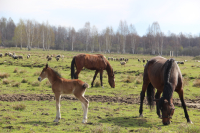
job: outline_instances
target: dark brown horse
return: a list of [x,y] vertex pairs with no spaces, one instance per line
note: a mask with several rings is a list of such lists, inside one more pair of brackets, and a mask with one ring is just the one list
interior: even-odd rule
[[[91,84],[91,87],[93,87],[93,84],[96,77],[99,72],[100,74],[100,79],[102,88],[103,86],[102,80],[103,70],[106,70],[108,74],[108,81],[111,87],[115,88],[115,79],[113,69],[108,61],[103,55],[99,54],[89,55],[91,54],[79,54],[75,56],[74,56],[72,61],[71,64],[71,79],[76,78],[74,79],[78,79],[78,76],[83,67],[84,67],[91,70],[96,70],[94,75],[93,80]],[[74,64],[76,68],[76,72],[74,72]]]
[[[157,56],[148,61],[148,62],[145,67],[144,72],[143,79],[143,83],[142,90],[140,96],[140,100],[141,100],[139,112],[141,117],[143,116],[142,111],[143,113],[143,101],[145,96],[145,92],[147,89],[147,100],[151,108],[152,104],[153,106],[153,101],[155,101],[156,101],[157,113],[157,115],[161,118],[164,125],[166,125],[170,124],[170,120],[172,117],[175,109],[173,103],[173,98],[172,100],[173,92],[175,91],[177,92],[181,101],[188,124],[193,122],[189,119],[189,116],[186,109],[186,105],[184,101],[183,94],[183,86],[182,75],[180,70],[177,64],[174,59],[171,59],[167,60],[167,59],[160,56]],[[154,100],[155,88],[157,89],[156,95],[155,96],[155,100]],[[162,97],[160,99],[160,96],[163,91]],[[160,109],[162,113],[162,117],[160,114]]]

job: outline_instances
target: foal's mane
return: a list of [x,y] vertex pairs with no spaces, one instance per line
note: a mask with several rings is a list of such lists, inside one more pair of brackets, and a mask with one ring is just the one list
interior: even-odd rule
[[173,92],[173,88],[170,82],[169,81],[171,71],[174,66],[173,64],[175,60],[174,59],[170,59],[165,62],[164,79],[164,87],[162,97],[160,99],[160,107],[163,107],[161,106],[163,103],[165,98],[166,99],[167,99],[170,104],[171,104],[170,100],[172,96]]
[[61,74],[59,73],[55,70],[50,67],[49,67],[55,74],[61,78],[62,78]]

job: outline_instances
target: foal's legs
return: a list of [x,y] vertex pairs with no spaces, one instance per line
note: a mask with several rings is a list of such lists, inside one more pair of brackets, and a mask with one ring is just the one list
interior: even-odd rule
[[95,80],[97,75],[99,71],[97,70],[96,69],[95,74],[93,78],[93,80],[91,84],[91,87],[93,87],[94,80]]
[[143,82],[142,90],[140,94],[140,106],[139,113],[140,113],[139,117],[143,117],[143,113],[142,115],[143,111],[143,102],[145,95],[145,93],[149,83],[145,82],[147,83]]
[[55,118],[54,122],[58,122],[61,118],[60,108],[60,104],[61,94],[55,94],[56,104],[57,113],[56,114],[56,120]]
[[89,102],[84,96],[80,95],[75,95],[81,102],[83,110],[83,119],[82,123],[86,123],[87,121],[87,116],[88,110]]
[[192,123],[192,122],[189,118],[188,112],[187,111],[185,102],[183,96],[183,89],[181,89],[177,92],[179,95],[179,97],[181,101],[183,109],[184,109],[185,116],[187,120],[188,123]]

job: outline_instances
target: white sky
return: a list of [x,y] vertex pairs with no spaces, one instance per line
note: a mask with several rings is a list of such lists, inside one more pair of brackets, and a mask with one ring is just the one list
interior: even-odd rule
[[200,31],[200,0],[0,0],[0,17],[12,18],[16,24],[18,23],[20,18],[23,19],[34,19],[40,23],[48,21],[50,25],[58,26],[59,25],[67,27],[72,26],[77,30],[84,27],[85,22],[90,22],[91,28],[94,24],[98,29],[100,31],[108,26],[112,26],[116,32],[118,28],[120,20],[126,20],[129,26],[131,23],[135,26],[137,33],[141,36],[146,34],[148,26],[156,21],[159,23],[161,30],[167,35],[169,31],[172,33],[178,34],[181,32],[185,34],[199,35]]

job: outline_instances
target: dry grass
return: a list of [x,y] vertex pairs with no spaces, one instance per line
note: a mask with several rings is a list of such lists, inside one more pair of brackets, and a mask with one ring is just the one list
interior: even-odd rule
[[33,86],[40,86],[40,82],[39,81],[35,81],[30,84]]
[[20,70],[19,73],[26,73],[28,71],[24,70]]
[[50,82],[48,80],[45,82],[45,86],[49,87],[50,89],[52,87]]
[[200,79],[195,79],[193,85],[193,87],[200,87]]
[[20,85],[20,83],[18,82],[16,82],[12,84],[12,87],[19,87]]
[[121,81],[124,81],[122,82],[128,83],[132,83],[134,81],[135,77],[129,75]]
[[27,83],[29,81],[26,79],[22,79],[21,83]]
[[12,108],[15,110],[20,110],[21,111],[25,109],[26,107],[27,106],[21,103],[18,104],[12,105]]
[[0,73],[0,79],[7,78],[9,77],[9,74],[7,73]]
[[9,84],[10,82],[12,82],[7,79],[3,79],[3,84],[7,85],[8,84]]
[[18,73],[18,68],[15,68],[13,72],[14,73]]
[[101,85],[99,80],[95,82],[95,87],[100,87]]
[[37,71],[39,72],[35,72],[34,75],[35,76],[39,76],[41,72]]

